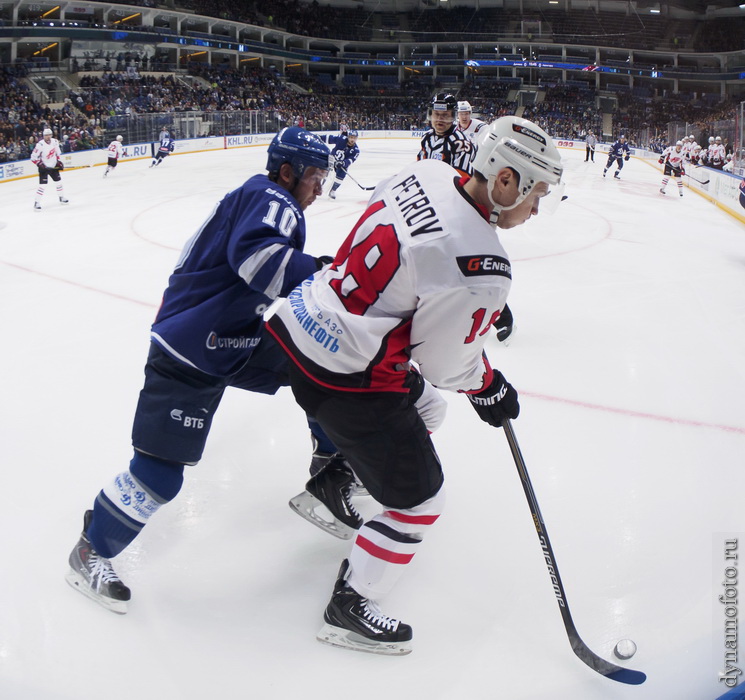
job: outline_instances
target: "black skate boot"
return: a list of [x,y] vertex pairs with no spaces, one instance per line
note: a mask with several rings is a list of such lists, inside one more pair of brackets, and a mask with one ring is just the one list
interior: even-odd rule
[[[313,450],[311,462],[309,469],[311,477],[315,476],[327,463],[333,460],[338,462],[353,472],[349,464],[340,452],[332,453],[322,452],[319,448],[318,442],[315,436],[311,435]],[[355,483],[352,496],[369,496],[368,491],[355,475]]]
[[349,560],[343,560],[331,599],[324,613],[324,625],[317,635],[319,641],[333,646],[372,653],[387,655],[404,655],[411,652],[412,628],[408,625],[384,615],[375,602],[363,597],[346,583],[349,567]]
[[[335,455],[306,483],[306,490],[289,501],[289,505],[299,515],[320,528],[342,539],[351,539],[364,522],[351,500],[356,488],[355,476],[350,467],[340,455]],[[326,519],[315,510],[323,505],[331,515],[331,520]]]
[[67,582],[74,588],[106,608],[116,613],[123,614],[127,613],[127,603],[130,599],[131,595],[130,589],[119,579],[112,566],[110,560],[98,555],[92,547],[86,533],[92,517],[93,511],[87,510],[84,517],[84,527],[80,539],[70,555],[69,559],[70,569],[66,575]]

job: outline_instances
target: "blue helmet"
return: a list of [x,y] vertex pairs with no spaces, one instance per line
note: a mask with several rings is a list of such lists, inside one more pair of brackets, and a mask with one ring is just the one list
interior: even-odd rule
[[268,148],[268,155],[266,169],[271,174],[278,173],[282,164],[286,162],[291,164],[293,172],[298,179],[302,178],[305,169],[309,167],[317,167],[328,171],[333,166],[330,162],[330,151],[328,147],[318,136],[299,127],[285,127],[273,139]]
[[358,137],[358,131],[355,129],[349,129],[347,133],[347,136],[350,137]]

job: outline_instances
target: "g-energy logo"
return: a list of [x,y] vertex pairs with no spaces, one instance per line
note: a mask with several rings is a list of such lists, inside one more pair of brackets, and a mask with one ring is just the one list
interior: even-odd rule
[[545,146],[547,141],[539,134],[531,129],[521,125],[517,124],[513,124],[512,127],[514,132],[520,133],[539,142]]
[[465,276],[478,276],[489,275],[502,276],[511,279],[511,266],[508,260],[499,256],[489,255],[478,255],[476,256],[457,256],[456,261],[461,272]]

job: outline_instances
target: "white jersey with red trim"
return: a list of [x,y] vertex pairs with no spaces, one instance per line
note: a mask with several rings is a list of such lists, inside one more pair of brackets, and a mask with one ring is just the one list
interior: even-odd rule
[[61,152],[58,140],[51,137],[49,143],[42,139],[36,145],[31,154],[30,159],[33,164],[37,166],[42,163],[46,168],[53,169],[61,158]]
[[716,143],[708,148],[708,156],[709,164],[715,167],[721,167],[726,161],[726,148],[721,144],[716,144]]
[[472,118],[469,123],[467,127],[463,128],[459,123],[457,128],[468,136],[471,141],[475,143],[476,136],[481,129],[487,126],[486,122],[482,120]]
[[118,159],[122,157],[123,147],[120,141],[114,140],[108,145],[107,158]]
[[675,146],[670,146],[664,150],[661,156],[662,163],[668,162],[673,169],[679,170],[683,167],[684,153],[683,149],[677,151]]
[[347,391],[406,391],[407,361],[414,360],[425,378],[443,390],[478,392],[490,383],[492,371],[482,351],[493,324],[498,319],[506,301],[511,282],[511,265],[494,229],[488,222],[488,213],[465,193],[462,180],[450,167],[434,160],[424,160],[408,167],[376,188],[367,208],[330,265],[297,287],[266,325],[302,371],[321,384]]

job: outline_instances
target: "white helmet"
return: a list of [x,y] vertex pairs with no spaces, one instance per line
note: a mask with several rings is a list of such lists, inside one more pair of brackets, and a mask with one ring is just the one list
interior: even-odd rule
[[472,108],[469,102],[467,101],[459,101],[457,104],[457,111],[460,112],[472,112]]
[[714,137],[710,136],[708,139],[709,144],[715,143],[714,142]]
[[681,147],[683,146],[683,142],[679,140],[678,140],[675,145],[677,147]]
[[691,141],[695,141],[695,137],[692,133],[689,137],[689,138]]
[[51,129],[47,128],[45,128],[42,133],[43,136],[50,135],[50,136],[53,135],[53,131]]
[[[519,205],[528,195],[538,182],[545,182],[551,185],[558,185],[561,181],[563,170],[559,153],[550,136],[541,128],[532,122],[515,116],[505,116],[495,120],[478,135],[478,149],[472,163],[472,167],[489,181],[488,196],[496,214],[503,210],[511,209]],[[492,198],[493,185],[498,172],[507,167],[514,169],[519,175],[519,195],[515,203],[510,206],[498,205]]]
[[117,135],[116,138],[116,140],[120,142],[123,141],[123,136],[121,135]]
[[715,138],[715,142],[721,142],[722,140],[723,139],[719,136],[716,136]]

